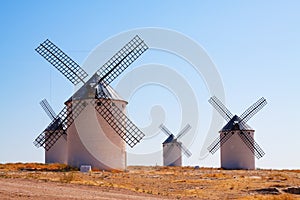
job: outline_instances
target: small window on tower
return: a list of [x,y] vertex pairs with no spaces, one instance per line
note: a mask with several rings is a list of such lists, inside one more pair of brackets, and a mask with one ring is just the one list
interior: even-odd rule
[[112,106],[116,106],[114,102],[112,102]]

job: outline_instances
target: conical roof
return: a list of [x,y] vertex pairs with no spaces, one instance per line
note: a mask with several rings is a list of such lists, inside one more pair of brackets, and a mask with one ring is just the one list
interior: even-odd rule
[[236,130],[253,130],[253,128],[252,128],[248,125],[246,123],[240,122],[241,118],[236,115],[235,114],[232,118],[220,131],[221,132],[231,131]]
[[103,83],[98,83],[97,78],[98,77],[93,77],[87,82],[66,101],[68,102],[73,100],[82,99],[86,99],[91,98],[91,99],[95,98],[97,91],[97,96],[103,96],[103,94],[113,100],[117,100],[126,101],[122,98],[120,96],[112,87],[108,85],[106,86],[105,87]]
[[111,99],[115,100],[119,100],[126,101],[109,85],[108,84],[105,88],[103,85],[104,84],[99,84],[97,89],[99,94],[101,91],[104,92],[105,95]]
[[162,144],[170,143],[174,140],[175,136],[173,134],[169,135],[169,136]]

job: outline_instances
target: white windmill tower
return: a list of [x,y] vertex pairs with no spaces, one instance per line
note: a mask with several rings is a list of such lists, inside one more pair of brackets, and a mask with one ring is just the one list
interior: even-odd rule
[[121,99],[113,89],[108,85],[144,52],[148,49],[145,42],[136,36],[128,43],[86,81],[84,80],[88,75],[83,69],[49,40],[45,41],[35,50],[63,74],[67,78],[75,85],[81,82],[83,85],[65,102],[65,106],[61,112],[55,117],[47,128],[35,139],[34,144],[38,147],[43,146],[47,152],[54,147],[54,152],[62,153],[55,144],[61,140],[62,136],[67,135],[67,164],[74,167],[79,167],[82,165],[90,165],[94,168],[106,170],[117,169],[123,170],[126,166],[126,155],[125,142],[131,147],[135,146],[145,135],[126,117],[126,106],[127,102]]
[[193,154],[178,140],[182,137],[192,128],[189,124],[184,127],[178,134],[176,138],[162,123],[159,127],[164,133],[168,135],[168,138],[162,143],[163,145],[163,165],[166,166],[182,166],[182,150],[186,156],[189,157]]
[[228,169],[248,169],[250,170],[255,169],[255,155],[258,159],[263,157],[265,153],[255,141],[254,138],[254,129],[253,129],[245,123],[256,114],[260,110],[267,104],[267,101],[263,98],[260,99],[246,110],[240,117],[234,115],[222,104],[220,100],[214,96],[209,99],[209,103],[216,109],[227,122],[227,124],[219,131],[220,135],[208,148],[209,152],[213,154],[221,147],[221,168]]

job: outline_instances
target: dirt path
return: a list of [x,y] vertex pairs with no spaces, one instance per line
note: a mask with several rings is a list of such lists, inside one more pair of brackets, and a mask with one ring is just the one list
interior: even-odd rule
[[93,186],[88,186],[72,184],[67,184],[51,182],[47,182],[34,180],[12,179],[0,179],[0,199],[4,200],[7,199],[19,199],[17,200],[26,199],[53,199],[57,200],[64,199],[62,200],[71,199],[99,199],[104,200],[118,199],[122,200],[129,199],[127,200],[136,199],[150,200],[159,199],[164,199],[150,195],[135,193],[130,191],[124,190],[120,190],[104,189],[99,187]]

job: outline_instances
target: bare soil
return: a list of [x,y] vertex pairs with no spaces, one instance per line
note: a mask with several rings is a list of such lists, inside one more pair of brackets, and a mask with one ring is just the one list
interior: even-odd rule
[[219,199],[300,199],[300,170],[226,170],[211,168],[205,168],[195,169],[192,167],[143,167],[139,166],[129,167],[127,171],[94,171],[87,173],[83,173],[64,165],[48,165],[32,163],[24,164],[18,163],[16,164],[0,164],[0,199],[122,199]]
[[62,200],[71,199],[75,200],[78,199],[87,199],[85,200],[94,199],[106,200],[117,199],[123,200],[128,199],[128,200],[135,199],[143,199],[147,200],[162,199],[153,195],[147,195],[139,193],[132,192],[116,188],[104,188],[93,186],[89,186],[76,184],[72,184],[52,182],[48,182],[37,180],[26,180],[18,178],[14,179],[0,179],[0,199],[4,200],[7,199],[16,199],[20,200],[27,199],[37,200],[44,199]]

